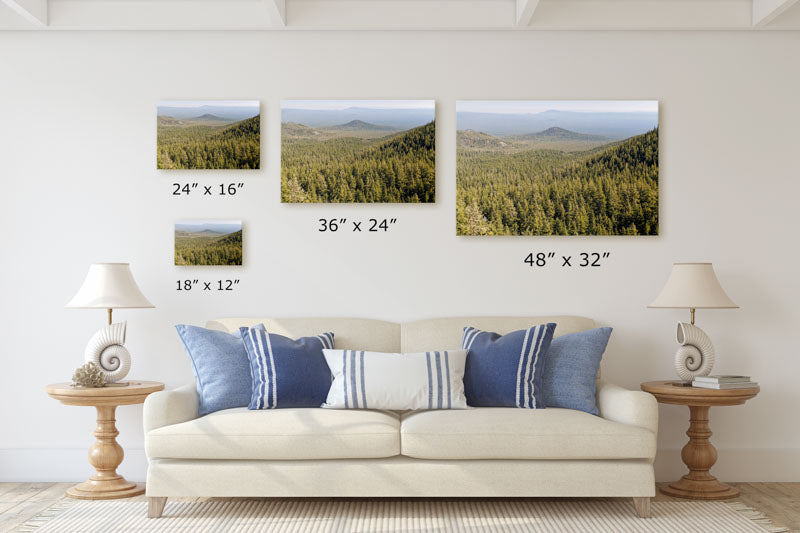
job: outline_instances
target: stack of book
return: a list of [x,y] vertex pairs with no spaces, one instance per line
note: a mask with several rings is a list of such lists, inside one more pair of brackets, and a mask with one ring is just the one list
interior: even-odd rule
[[750,376],[726,375],[710,375],[708,376],[698,376],[693,379],[692,386],[694,387],[710,389],[733,389],[752,388],[758,386],[758,383],[751,381]]

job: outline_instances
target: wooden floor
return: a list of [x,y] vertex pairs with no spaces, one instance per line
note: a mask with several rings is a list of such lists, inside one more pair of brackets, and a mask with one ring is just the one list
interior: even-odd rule
[[[73,484],[65,483],[0,483],[0,533],[12,531],[18,526],[50,506],[65,498],[65,490]],[[764,512],[777,525],[790,528],[794,532],[800,532],[800,483],[733,483],[742,491],[738,501]],[[666,496],[659,492],[654,501],[685,501]],[[130,499],[145,501],[145,496]]]

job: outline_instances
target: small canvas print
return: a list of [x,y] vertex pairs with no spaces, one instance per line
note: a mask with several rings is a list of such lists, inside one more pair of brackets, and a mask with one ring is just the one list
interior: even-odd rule
[[431,100],[284,100],[281,104],[281,150],[282,164],[281,201],[287,203],[429,203],[435,201],[435,102]]
[[657,101],[457,101],[457,235],[657,235],[659,230],[659,157]]
[[242,222],[233,220],[188,220],[176,222],[174,230],[175,246],[175,266],[242,266],[243,247],[242,233]]
[[157,107],[157,169],[235,169],[240,170],[260,168],[260,102],[256,101],[161,101]]

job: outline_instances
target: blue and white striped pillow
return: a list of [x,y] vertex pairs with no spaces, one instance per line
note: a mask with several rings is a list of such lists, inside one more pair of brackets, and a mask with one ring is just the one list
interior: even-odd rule
[[428,409],[462,409],[467,407],[463,384],[466,355],[465,350],[424,352],[404,354],[348,350],[336,350],[324,349],[324,356],[334,378],[323,408],[354,409],[417,410]]
[[556,327],[556,323],[548,323],[523,330],[515,331],[502,336],[496,333],[486,332],[470,327],[464,327],[462,347],[468,351],[464,379],[465,393],[469,406],[492,407],[512,407],[536,409],[545,407],[542,388],[543,365]]
[[331,382],[331,375],[323,355],[323,349],[334,347],[334,334],[329,332],[313,337],[305,337],[295,340],[280,335],[267,333],[264,329],[242,327],[240,329],[249,360],[252,380],[251,395],[248,409],[263,409],[309,407],[319,407],[325,401]]

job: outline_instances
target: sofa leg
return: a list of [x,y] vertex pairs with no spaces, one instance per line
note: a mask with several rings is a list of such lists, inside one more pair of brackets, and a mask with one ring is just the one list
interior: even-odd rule
[[161,518],[163,510],[167,501],[167,497],[148,497],[148,518]]
[[633,501],[636,512],[639,518],[651,518],[651,498],[647,497],[633,497]]

